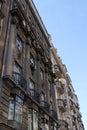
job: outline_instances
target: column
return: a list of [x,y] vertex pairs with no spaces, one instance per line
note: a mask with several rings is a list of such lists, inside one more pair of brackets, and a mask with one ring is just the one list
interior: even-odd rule
[[6,75],[7,75],[11,76],[12,72],[12,60],[13,62],[12,58],[13,60],[13,55],[14,47],[16,39],[16,25],[18,21],[16,17],[12,17],[11,22],[10,30],[9,39],[7,50],[6,61],[5,74]]

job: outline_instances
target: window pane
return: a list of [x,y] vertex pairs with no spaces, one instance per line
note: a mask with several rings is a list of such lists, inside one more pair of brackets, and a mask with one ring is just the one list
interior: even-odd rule
[[19,51],[22,52],[22,43],[20,39],[16,39],[16,46]]
[[35,85],[33,81],[31,79],[30,82],[30,89],[34,89],[35,87]]
[[44,73],[41,68],[40,73],[41,80],[44,80]]
[[30,89],[30,96],[35,96],[35,92],[34,89]]
[[14,116],[14,101],[10,101],[9,104],[9,111],[8,118],[9,120],[13,120]]
[[16,63],[14,64],[13,77],[13,78],[16,82],[18,85],[20,81],[21,70],[20,66]]
[[44,105],[45,101],[45,97],[44,93],[41,93],[41,105],[44,106],[45,104]]
[[41,93],[41,101],[45,101],[45,97],[44,93]]
[[46,124],[45,125],[46,130],[49,130],[49,126],[50,125]]
[[22,123],[22,105],[16,102],[15,111],[15,120],[21,123]]
[[33,111],[33,130],[38,130],[38,112],[34,110]]
[[30,82],[30,95],[33,96],[34,96],[35,90],[35,84],[31,79]]
[[16,96],[16,101],[21,104],[23,104],[23,101],[20,97]]
[[20,73],[21,68],[20,67],[16,62],[14,65],[14,72],[19,73]]
[[32,115],[32,111],[33,110],[29,109],[28,120],[28,130],[32,130],[33,126],[32,128],[33,124],[33,120]]

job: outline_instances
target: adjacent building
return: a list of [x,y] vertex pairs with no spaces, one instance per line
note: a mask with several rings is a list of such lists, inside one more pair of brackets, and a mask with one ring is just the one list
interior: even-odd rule
[[60,128],[59,126],[59,130],[84,130],[84,127],[81,119],[81,115],[78,102],[78,99],[76,95],[73,87],[72,84],[70,77],[68,74],[67,69],[65,65],[64,63],[63,65],[61,58],[58,56],[57,51],[54,47],[55,46],[51,45],[51,56],[53,72],[55,76],[54,85],[56,101],[57,113],[58,117],[58,121]]
[[66,67],[62,63],[60,58],[58,57],[54,47],[51,43],[49,34],[48,33],[34,4],[32,0],[0,0],[0,130],[58,130],[84,130],[79,109],[78,100],[73,89],[69,75],[68,75]]

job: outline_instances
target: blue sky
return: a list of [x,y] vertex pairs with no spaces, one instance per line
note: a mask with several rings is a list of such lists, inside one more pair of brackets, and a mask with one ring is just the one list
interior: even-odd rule
[[58,53],[62,59],[63,63],[65,63],[67,67],[68,71],[69,74],[72,80],[72,83],[78,97],[80,106],[80,110],[82,114],[82,118],[85,128],[85,130],[87,130],[87,88],[87,0],[33,0],[43,21],[47,29],[49,34],[51,34],[52,38],[52,41],[54,45],[57,49],[58,51]]

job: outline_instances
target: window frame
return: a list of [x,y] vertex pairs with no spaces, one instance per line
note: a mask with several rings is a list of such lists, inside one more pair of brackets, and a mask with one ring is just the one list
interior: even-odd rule
[[44,106],[45,104],[44,105],[45,101],[45,95],[42,91],[41,93],[41,97],[40,95],[41,99],[40,97],[41,105]]
[[[22,123],[22,115],[23,115],[23,99],[17,95],[12,95],[10,96],[10,100],[9,100],[9,111],[8,111],[8,120],[14,120],[17,121],[18,123]],[[21,112],[19,113],[19,111],[17,112],[16,108],[18,104],[19,107],[21,107]],[[12,111],[10,111],[12,109],[10,107],[11,106],[11,102],[13,102],[13,110]],[[21,102],[20,102],[17,100],[18,97],[20,99]],[[13,112],[12,114],[14,115],[10,115],[11,114],[11,112]],[[16,116],[16,114],[18,115]],[[21,116],[20,115],[21,115]],[[18,117],[17,117],[18,116]]]
[[42,82],[44,79],[44,70],[43,72],[42,68],[40,68],[40,75]]
[[22,69],[18,63],[16,62],[14,62],[13,74],[13,78],[17,84],[19,84],[21,80],[21,77]]
[[[29,116],[27,116],[31,118],[28,118],[28,130],[38,130],[39,127],[38,122],[38,111],[34,109],[31,109],[30,107],[29,112],[31,113],[28,113]],[[29,115],[29,114],[30,114],[31,115]],[[36,115],[35,116],[35,114],[36,114]],[[34,117],[35,117],[35,118],[34,119]],[[31,122],[31,123],[30,124],[30,122]]]
[[35,59],[33,55],[31,53],[30,56],[30,61],[29,59],[30,67],[33,71],[34,70],[36,69],[35,63]]
[[23,43],[20,37],[19,36],[16,38],[16,42],[15,45],[19,53],[22,53],[23,47]]
[[35,95],[35,82],[31,79],[30,78],[29,88],[29,92],[30,96],[34,97]]

